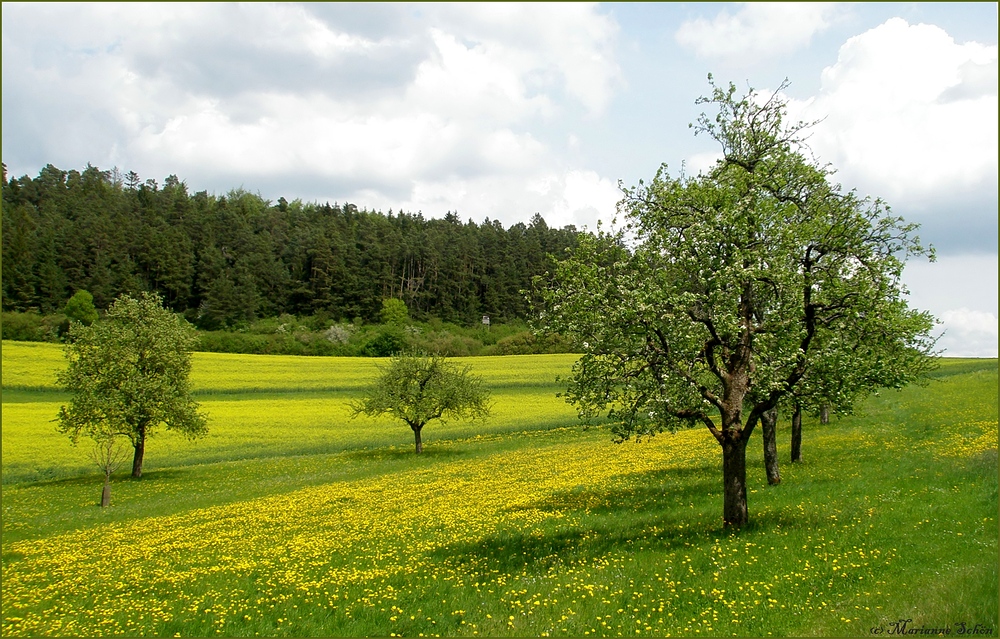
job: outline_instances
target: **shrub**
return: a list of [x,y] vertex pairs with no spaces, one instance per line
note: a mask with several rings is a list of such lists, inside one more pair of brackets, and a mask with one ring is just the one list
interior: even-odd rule
[[27,312],[2,312],[2,340],[44,342],[59,342],[68,331],[69,321],[65,315],[61,314],[48,315],[44,316],[34,311]]
[[324,339],[334,344],[345,344],[349,342],[353,332],[353,327],[342,324],[335,324],[327,328],[323,333]]
[[390,327],[385,327],[368,340],[361,349],[360,354],[364,356],[373,357],[389,357],[405,351],[407,345],[406,340],[402,332],[398,328]]
[[201,351],[211,352],[257,354],[264,354],[268,352],[268,344],[269,340],[267,336],[223,331],[201,331],[199,337],[199,341],[196,348]]
[[508,355],[533,354],[570,353],[575,351],[574,344],[568,339],[562,336],[553,334],[538,337],[530,331],[524,331],[502,339],[493,346],[487,348],[483,355]]
[[419,335],[410,339],[413,350],[443,357],[463,357],[477,355],[482,349],[482,343],[471,337],[450,333],[442,330]]
[[47,341],[41,315],[36,312],[3,312],[2,317],[2,339],[20,341]]

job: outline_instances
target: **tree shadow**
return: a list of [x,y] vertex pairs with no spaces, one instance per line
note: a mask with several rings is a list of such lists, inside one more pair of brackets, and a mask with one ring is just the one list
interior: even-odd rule
[[450,446],[445,447],[429,445],[420,454],[416,454],[413,447],[385,447],[345,451],[341,455],[344,459],[365,462],[437,460],[448,460],[468,456],[467,452],[456,447]]
[[[41,477],[25,479],[19,477],[9,478],[3,482],[4,489],[26,489],[33,488],[90,486],[96,483],[103,483],[105,476],[98,470],[88,468],[83,474],[49,477]],[[191,469],[185,467],[155,468],[144,470],[140,478],[131,478],[131,462],[127,468],[118,469],[112,476],[112,483],[127,482],[135,482],[139,483],[154,482],[183,478],[191,474]]]
[[133,481],[139,483],[150,483],[182,479],[191,476],[192,472],[191,469],[183,467],[173,467],[169,468],[144,470],[140,478],[132,478],[130,474],[126,474],[117,479],[124,481]]
[[604,489],[585,487],[564,491],[523,506],[512,508],[508,512],[535,510],[558,512],[579,518],[583,524],[571,528],[557,524],[547,531],[545,524],[526,530],[507,529],[477,541],[450,544],[434,551],[435,558],[468,565],[473,570],[506,573],[527,570],[537,573],[581,559],[589,560],[613,553],[656,552],[667,554],[730,539],[766,534],[780,526],[783,530],[810,526],[811,522],[793,518],[781,512],[762,512],[738,530],[726,528],[722,520],[722,487],[711,463],[701,467],[659,470],[629,475],[624,478],[627,486]]
[[548,531],[541,527],[525,530],[508,529],[478,541],[449,544],[433,552],[437,559],[470,564],[482,569],[506,572],[525,569],[544,571],[553,565],[568,563],[574,559],[599,557],[613,551],[671,551],[729,536],[729,531],[723,529],[721,518],[706,520],[703,516],[705,494],[718,493],[721,508],[721,487],[716,479],[706,477],[706,467],[662,470],[629,475],[624,478],[627,486],[606,489],[582,487],[561,492],[529,504],[510,509],[508,512],[539,510],[579,516],[585,523],[582,527],[560,528]]

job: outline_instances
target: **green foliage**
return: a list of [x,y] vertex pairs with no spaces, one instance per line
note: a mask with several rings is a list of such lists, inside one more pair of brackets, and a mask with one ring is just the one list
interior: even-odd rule
[[[831,183],[831,169],[816,164],[801,137],[805,124],[786,125],[781,89],[765,100],[752,92],[739,97],[733,84],[726,89],[714,86],[711,97],[698,100],[718,107],[718,116],[701,115],[696,130],[717,140],[724,156],[705,174],[671,177],[663,165],[651,183],[625,189],[620,207],[627,224],[616,233],[583,238],[541,294],[542,325],[550,332],[562,332],[582,344],[586,352],[575,368],[567,394],[584,418],[607,413],[620,440],[701,423],[723,447],[726,521],[735,525],[746,523],[745,444],[762,415],[803,383],[813,362],[815,383],[848,384],[851,396],[876,384],[898,385],[913,377],[909,372],[878,369],[883,358],[910,352],[918,373],[930,352],[930,316],[907,309],[900,279],[906,258],[931,253],[912,235],[916,228],[891,215],[883,201],[862,198]],[[834,363],[839,357],[856,371]]]
[[3,339],[16,340],[20,342],[59,342],[59,327],[62,323],[63,316],[43,315],[35,311],[24,313],[3,313]]
[[429,322],[411,322],[407,326],[335,323],[316,316],[301,318],[286,314],[279,317],[256,320],[240,330],[200,331],[196,351],[251,354],[389,357],[398,352],[422,352],[448,357],[466,357],[484,355],[563,353],[571,352],[577,347],[563,337],[556,335],[537,337],[530,333],[524,323],[495,324],[488,330],[481,327],[465,327],[432,318]]
[[106,318],[91,325],[75,324],[70,331],[71,340],[64,349],[69,367],[59,374],[58,381],[72,396],[70,404],[60,409],[58,430],[69,435],[75,444],[82,433],[100,442],[114,436],[127,436],[135,449],[133,476],[140,476],[146,440],[160,424],[194,439],[207,431],[206,416],[198,411],[198,404],[190,398],[190,352],[196,338],[193,329],[164,307],[158,295],[145,293],[137,300],[125,295],[115,301],[108,310]]
[[490,392],[482,387],[482,379],[470,375],[470,368],[457,368],[447,363],[444,358],[436,356],[400,356],[393,357],[386,367],[380,369],[379,378],[360,401],[352,405],[353,415],[377,416],[388,414],[405,422],[415,433],[417,454],[423,451],[419,432],[430,421],[437,420],[487,417],[490,410]]
[[361,347],[360,354],[367,357],[390,357],[398,354],[406,350],[406,339],[404,334],[399,327],[391,326],[386,326],[377,332]]
[[72,291],[89,290],[98,309],[105,309],[119,294],[158,291],[168,306],[205,331],[247,326],[259,318],[290,314],[345,322],[357,317],[368,323],[378,322],[384,298],[403,300],[414,320],[436,317],[463,325],[476,325],[484,312],[500,322],[526,318],[528,305],[521,292],[545,268],[547,255],[559,253],[576,242],[575,228],[550,229],[541,217],[506,228],[494,221],[464,223],[452,212],[439,219],[425,219],[421,214],[372,212],[348,203],[331,205],[279,199],[275,205],[241,188],[220,196],[189,192],[184,182],[170,175],[161,187],[153,180],[129,179],[89,166],[83,171],[63,171],[49,164],[35,177],[13,178],[3,185],[2,310],[50,314],[63,308]]
[[409,321],[409,312],[404,301],[397,298],[391,298],[383,300],[380,315],[381,323],[388,325],[401,326],[406,325]]
[[357,355],[357,351],[352,347],[334,342],[317,333],[275,334],[259,334],[228,331],[201,331],[198,335],[197,350],[206,352],[275,355],[341,356],[350,355]]
[[938,365],[938,360],[930,356],[935,342],[928,337],[936,322],[930,314],[909,309],[902,300],[886,301],[877,315],[862,315],[853,323],[840,325],[837,331],[822,331],[815,336],[805,374],[800,381],[782,401],[818,415],[824,407],[832,413],[850,415],[866,396],[879,393],[881,389],[897,389],[912,383],[925,383]]
[[536,354],[547,353],[568,353],[577,351],[578,347],[565,337],[558,334],[551,334],[537,335],[531,331],[522,331],[522,332],[500,339],[489,350],[489,354],[501,356],[510,355]]
[[87,326],[98,320],[98,314],[93,302],[93,297],[87,290],[79,290],[67,302],[63,312],[69,320],[79,322]]

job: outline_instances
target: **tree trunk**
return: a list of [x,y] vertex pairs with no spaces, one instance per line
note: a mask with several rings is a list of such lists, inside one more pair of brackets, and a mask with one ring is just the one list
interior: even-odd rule
[[767,478],[769,485],[776,485],[781,483],[778,458],[776,438],[777,409],[776,407],[764,412],[761,416],[762,436],[764,447],[764,460]]
[[132,478],[137,479],[141,477],[145,442],[145,433],[141,431],[134,443],[134,455],[132,469]]
[[796,405],[792,418],[791,433],[791,463],[801,462],[801,443],[802,439],[801,424],[801,407]]
[[106,508],[110,505],[111,495],[110,477],[106,475],[106,479],[103,487],[101,501],[101,507]]
[[820,412],[820,423],[824,425],[829,424],[829,405],[824,403],[821,407]]
[[423,427],[417,426],[410,426],[413,430],[415,437],[415,441],[416,453],[419,454],[422,452],[421,429]]
[[724,526],[729,527],[740,527],[748,522],[748,514],[746,484],[746,443],[740,431],[724,430],[723,457],[724,503]]

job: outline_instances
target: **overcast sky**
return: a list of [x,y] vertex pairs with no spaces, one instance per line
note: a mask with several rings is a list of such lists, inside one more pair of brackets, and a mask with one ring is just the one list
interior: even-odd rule
[[997,10],[996,3],[508,4],[129,4],[2,3],[2,155],[11,176],[36,175],[46,163],[63,169],[118,168],[160,181],[174,173],[193,191],[223,194],[239,186],[270,199],[349,202],[372,209],[418,211],[431,218],[456,210],[463,219],[497,219],[508,225],[540,213],[552,226],[590,227],[614,217],[620,179],[626,186],[652,177],[660,163],[697,170],[710,164],[718,149],[687,127],[702,110],[694,101],[709,91],[706,75],[767,91],[788,78],[787,96],[795,118],[818,120],[809,142],[819,160],[833,164],[843,186],[887,199],[895,213],[922,225],[920,237],[937,248],[939,261],[907,266],[912,306],[935,313],[946,331],[939,344],[952,356],[997,356],[998,195]]

